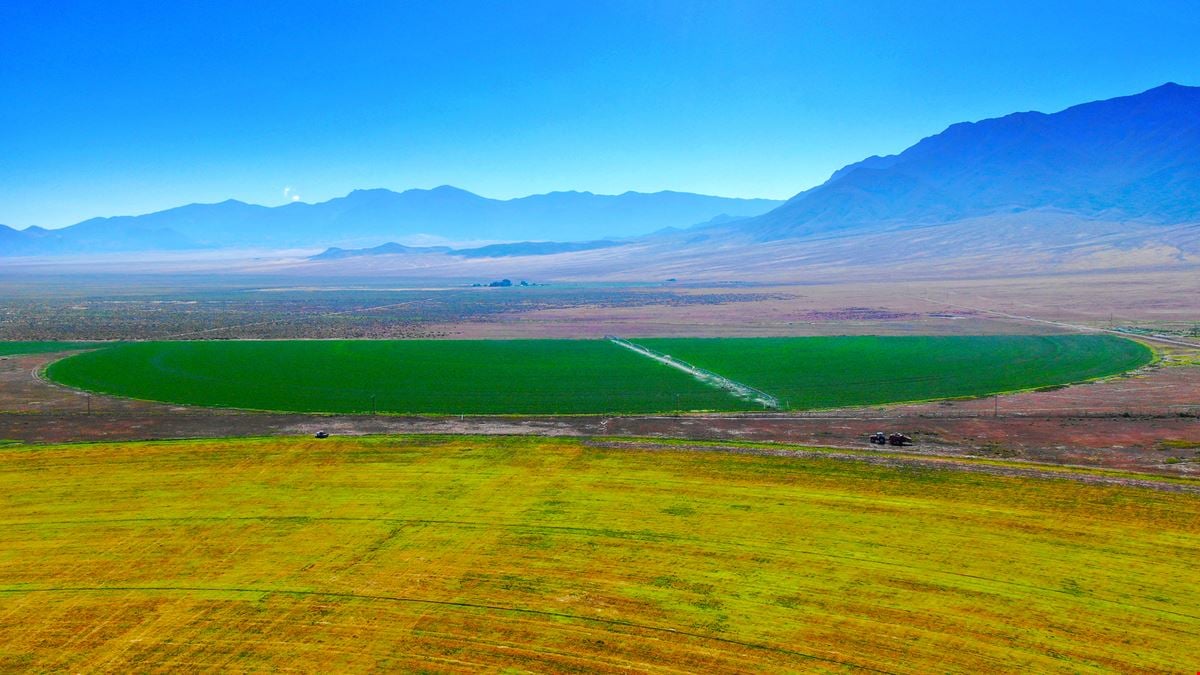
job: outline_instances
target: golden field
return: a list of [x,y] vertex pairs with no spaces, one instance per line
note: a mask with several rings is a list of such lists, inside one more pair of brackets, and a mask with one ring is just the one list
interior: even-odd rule
[[646,441],[615,448],[584,440],[522,437],[370,437],[245,439],[1,447],[0,452],[0,670],[77,671],[230,670],[358,671],[384,669],[455,671],[467,669],[694,671],[787,670],[917,672],[1152,670],[1195,672],[1200,651],[1200,592],[1193,569],[1200,556],[1200,499],[1194,494],[1051,479],[988,475],[876,461],[711,452]]

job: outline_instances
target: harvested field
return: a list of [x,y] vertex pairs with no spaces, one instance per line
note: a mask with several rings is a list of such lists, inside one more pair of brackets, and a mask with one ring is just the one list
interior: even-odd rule
[[133,671],[180,669],[352,671],[487,668],[742,672],[756,670],[986,671],[1176,670],[1200,651],[1200,590],[1185,581],[1200,550],[1200,503],[1191,494],[821,458],[695,452],[672,447],[593,447],[578,441],[537,438],[272,439],[12,447],[0,449],[0,670]]

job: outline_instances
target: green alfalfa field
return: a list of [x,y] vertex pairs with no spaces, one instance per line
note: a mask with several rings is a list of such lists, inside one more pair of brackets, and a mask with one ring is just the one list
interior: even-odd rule
[[799,338],[641,339],[638,343],[767,392],[797,410],[969,396],[1072,383],[1116,374],[1143,366],[1153,360],[1153,352],[1142,344],[1109,335],[1059,335],[1051,336],[860,336]]
[[[529,340],[449,341],[412,340],[408,341],[192,341],[127,343],[77,355],[50,365],[48,378],[73,387],[127,397],[195,405],[306,412],[464,414],[627,414],[687,410],[750,411],[760,406],[703,383],[685,373],[603,340]],[[738,339],[648,339],[635,341],[775,396],[793,410],[970,396],[1069,383],[1118,373],[1142,366],[1153,358],[1149,349],[1133,341],[1098,335],[1046,336],[760,338]]]
[[636,440],[509,437],[374,437],[241,439],[0,447],[0,672],[288,671],[323,672],[468,670],[646,672],[1193,672],[1200,652],[1200,587],[1193,582],[1200,551],[1200,502],[1196,495],[1124,486],[951,471],[921,462],[851,461],[773,446],[768,457],[743,444],[733,452]]

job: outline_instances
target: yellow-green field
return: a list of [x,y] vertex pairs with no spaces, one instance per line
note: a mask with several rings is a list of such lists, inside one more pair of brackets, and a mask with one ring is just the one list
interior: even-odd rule
[[0,448],[0,671],[292,670],[330,672],[382,669],[453,671],[466,669],[715,671],[872,669],[885,672],[1158,670],[1194,672],[1200,665],[1200,589],[1194,571],[1200,556],[1200,499],[1196,495],[824,459],[699,452],[663,445],[644,450],[593,447],[576,439],[457,437],[453,438],[261,439]]

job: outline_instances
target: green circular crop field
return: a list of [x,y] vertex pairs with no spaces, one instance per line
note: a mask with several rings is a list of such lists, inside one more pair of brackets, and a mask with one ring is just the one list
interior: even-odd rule
[[[605,340],[412,341],[192,341],[127,343],[69,357],[48,367],[47,376],[58,383],[100,393],[181,404],[299,412],[467,414],[625,414],[688,410],[754,410],[761,405],[699,380],[690,373]],[[1069,383],[1116,374],[1144,365],[1153,358],[1150,349],[1133,341],[1102,335],[1046,336],[745,338],[729,339],[644,339],[635,342],[775,397],[788,409],[809,409],[970,396]]]

